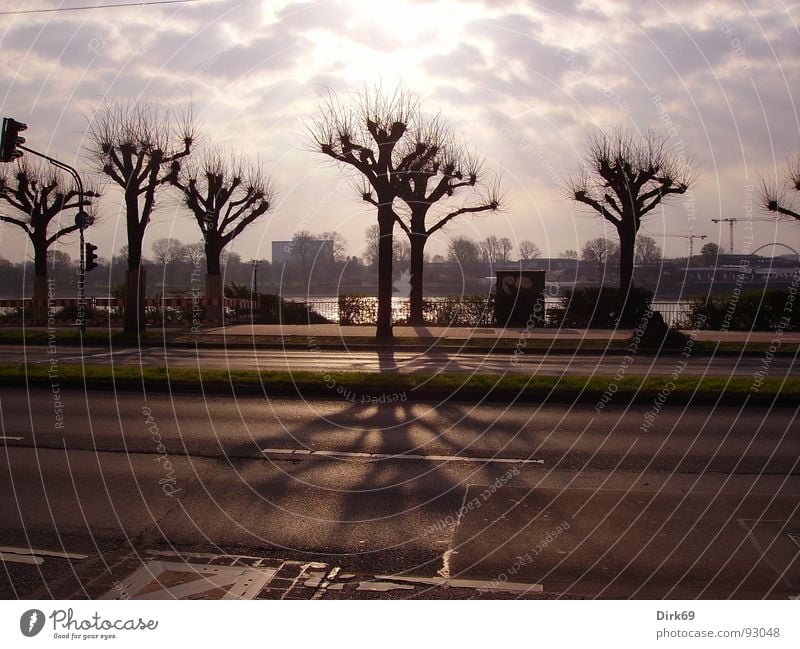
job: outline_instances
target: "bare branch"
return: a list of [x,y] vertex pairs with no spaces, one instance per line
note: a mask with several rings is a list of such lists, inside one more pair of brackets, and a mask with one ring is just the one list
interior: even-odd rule
[[[203,149],[201,155],[191,158],[171,182],[182,192],[184,203],[196,220],[205,242],[210,272],[216,272],[222,248],[235,238],[271,208],[275,197],[275,189],[261,163],[243,158],[226,149],[211,146]],[[211,257],[212,251],[216,259]]]
[[776,181],[769,181],[762,177],[760,181],[759,200],[762,207],[767,211],[800,220],[800,206],[792,194],[800,191],[800,155],[790,159],[783,186]]

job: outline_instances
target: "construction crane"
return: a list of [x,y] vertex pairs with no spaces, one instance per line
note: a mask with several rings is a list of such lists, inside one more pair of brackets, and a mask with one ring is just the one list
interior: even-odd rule
[[716,223],[729,222],[729,236],[730,248],[729,250],[730,254],[734,254],[734,223],[741,221],[767,221],[774,222],[778,219],[767,217],[741,218],[732,217],[725,218],[711,219],[712,222]]
[[709,237],[705,235],[688,234],[662,234],[658,236],[665,237],[675,237],[684,238],[689,240],[689,259],[691,260],[693,253],[693,243],[694,239],[699,239],[703,240]]

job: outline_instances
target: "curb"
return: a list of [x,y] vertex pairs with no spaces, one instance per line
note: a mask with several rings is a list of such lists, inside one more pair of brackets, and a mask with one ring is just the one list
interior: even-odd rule
[[[184,394],[207,394],[237,397],[313,398],[323,400],[335,400],[338,395],[319,385],[271,386],[252,383],[227,384],[213,383],[206,384],[147,380],[141,381],[111,381],[60,379],[60,388],[97,391],[134,392],[151,391],[157,393]],[[588,405],[595,405],[603,395],[594,391],[575,394],[537,389],[514,391],[503,389],[486,391],[467,388],[451,390],[431,388],[415,389],[400,385],[395,391],[406,396],[405,402],[438,402],[443,400],[473,403],[506,403]],[[671,393],[668,405],[742,406],[747,405],[766,407],[797,407],[797,397],[793,395],[758,393],[733,393],[702,392],[694,394]],[[606,407],[652,404],[659,394],[652,392],[617,393],[617,402]],[[25,389],[29,387],[52,387],[47,379],[27,379],[29,380],[0,379],[0,387],[7,389]],[[378,399],[385,396],[390,387],[386,386],[380,390],[362,390],[359,395]]]

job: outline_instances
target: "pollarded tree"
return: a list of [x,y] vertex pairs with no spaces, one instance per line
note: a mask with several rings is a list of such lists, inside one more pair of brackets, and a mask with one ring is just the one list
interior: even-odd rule
[[128,250],[124,326],[125,332],[138,334],[145,329],[144,306],[145,281],[142,263],[142,246],[145,233],[154,212],[158,190],[176,178],[183,159],[190,154],[195,135],[192,110],[177,115],[149,102],[129,101],[102,104],[93,115],[88,132],[88,150],[100,170],[122,189],[125,211]]
[[[400,186],[400,195],[406,207],[398,212],[398,223],[408,236],[410,244],[409,270],[410,274],[410,324],[421,325],[424,321],[423,282],[425,247],[429,238],[459,216],[497,210],[500,206],[498,182],[486,183],[481,160],[464,146],[455,144],[453,136],[438,118],[418,121],[413,137],[404,143],[409,163]],[[377,204],[371,193],[364,193],[364,199]]]
[[620,250],[620,295],[626,299],[632,284],[636,237],[643,219],[663,201],[671,196],[685,193],[695,180],[696,172],[692,163],[670,148],[668,139],[650,131],[638,136],[619,127],[610,134],[602,132],[590,137],[585,153],[584,164],[567,182],[566,188],[570,198],[589,207],[615,227],[619,238]]
[[260,164],[246,160],[222,149],[211,147],[203,151],[199,157],[190,160],[179,173],[175,174],[170,180],[181,192],[184,203],[192,214],[200,229],[203,240],[206,262],[205,295],[211,301],[209,317],[212,321],[221,321],[223,314],[223,287],[221,273],[221,258],[223,249],[271,208],[275,193],[271,182]]
[[788,169],[783,183],[769,183],[762,178],[760,196],[762,207],[768,211],[787,216],[800,220],[800,205],[789,192],[800,192],[800,154],[791,159],[788,164]]
[[314,149],[354,173],[366,183],[372,193],[377,210],[378,240],[378,291],[377,338],[392,338],[391,304],[392,292],[393,229],[397,218],[394,208],[404,170],[422,152],[402,145],[412,125],[416,110],[416,99],[402,89],[384,93],[380,88],[374,91],[366,90],[357,95],[349,102],[343,103],[332,92],[318,108],[318,115],[309,127]]
[[[79,193],[73,178],[48,163],[23,158],[12,166],[0,165],[0,200],[10,206],[17,214],[0,215],[0,222],[9,223],[22,229],[30,239],[34,254],[33,321],[37,323],[45,322],[47,315],[47,302],[48,250],[57,240],[78,230],[74,217],[79,207]],[[92,198],[100,196],[96,191],[84,190],[84,206],[88,206]]]

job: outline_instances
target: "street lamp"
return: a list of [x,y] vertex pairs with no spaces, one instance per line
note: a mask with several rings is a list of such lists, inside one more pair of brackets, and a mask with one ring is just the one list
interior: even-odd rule
[[252,272],[253,274],[251,296],[258,295],[258,284],[257,280],[258,270],[258,261],[254,259],[251,261],[252,267]]

